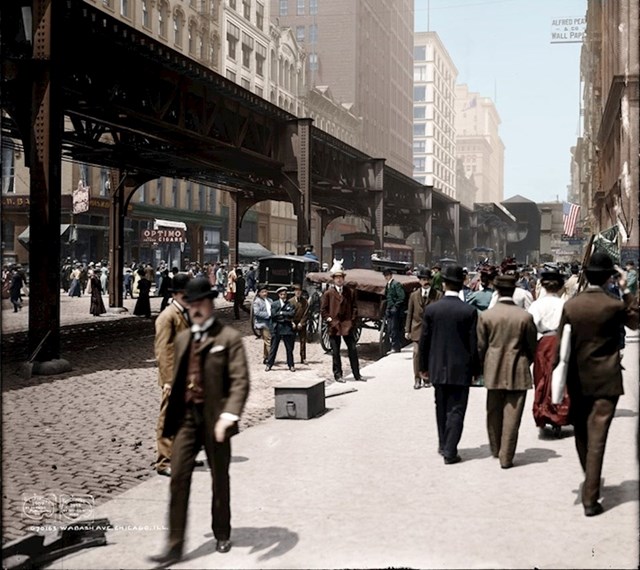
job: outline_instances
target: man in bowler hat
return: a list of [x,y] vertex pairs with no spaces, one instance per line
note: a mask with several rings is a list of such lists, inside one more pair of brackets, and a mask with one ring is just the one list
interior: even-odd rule
[[468,400],[469,390],[473,378],[478,372],[477,337],[476,333],[477,319],[477,311],[457,297],[464,283],[464,274],[462,268],[456,265],[447,265],[441,274],[445,294],[440,301],[428,305],[424,311],[422,330],[419,347],[421,377],[433,383],[435,394],[436,416],[439,443],[438,452],[443,456],[445,465],[461,462],[457,447],[461,438]]
[[185,294],[192,326],[178,335],[175,344],[175,369],[163,433],[165,437],[174,437],[171,461],[171,471],[168,549],[162,555],[151,557],[151,561],[165,565],[174,563],[182,558],[191,480],[197,453],[204,446],[212,478],[212,529],[218,552],[227,553],[231,547],[229,468],[231,453],[230,437],[238,432],[238,423],[249,392],[249,376],[246,357],[241,334],[234,329],[220,323],[214,316],[214,298],[218,293],[211,289],[209,280],[203,277],[193,279],[186,285]]
[[617,272],[612,260],[606,253],[597,252],[592,255],[584,273],[589,284],[586,289],[564,304],[558,330],[559,334],[555,364],[559,362],[559,352],[565,323],[571,326],[571,351],[568,364],[567,379],[567,389],[570,400],[569,418],[574,427],[576,449],[585,478],[582,488],[581,497],[585,516],[600,515],[604,509],[599,501],[601,475],[608,431],[614,415],[619,396],[623,394],[622,368],[619,347],[620,330],[623,325],[636,331],[639,323],[638,303],[629,289],[625,277],[621,277],[618,283],[623,293],[622,302],[606,293],[605,288],[611,277]]
[[442,297],[442,292],[431,287],[432,272],[428,269],[424,268],[419,272],[418,277],[420,283],[420,287],[410,294],[405,325],[405,337],[409,340],[413,341],[413,359],[414,381],[414,389],[418,389],[430,386],[429,381],[420,377],[419,342],[421,337],[424,312],[425,308],[430,304],[438,300]]

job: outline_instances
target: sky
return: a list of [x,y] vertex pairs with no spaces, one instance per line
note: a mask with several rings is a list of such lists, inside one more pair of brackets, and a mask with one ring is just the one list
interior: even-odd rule
[[505,174],[504,199],[519,194],[536,202],[566,200],[567,186],[570,182],[570,150],[579,135],[580,89],[579,65],[581,44],[550,44],[553,19],[585,16],[587,0],[415,0],[415,31],[436,31],[458,70],[458,83],[466,83],[471,91],[494,100],[501,120],[500,135],[505,146]]

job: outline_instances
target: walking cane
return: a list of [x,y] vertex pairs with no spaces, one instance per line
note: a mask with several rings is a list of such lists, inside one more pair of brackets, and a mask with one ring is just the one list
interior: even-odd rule
[[33,365],[34,360],[44,344],[47,339],[51,333],[51,330],[49,330],[33,352],[26,363],[23,363],[22,368],[22,377],[25,379],[30,379],[32,375]]

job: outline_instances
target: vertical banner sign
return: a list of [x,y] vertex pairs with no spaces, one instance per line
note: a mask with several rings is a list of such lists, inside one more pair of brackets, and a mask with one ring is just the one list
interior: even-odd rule
[[574,17],[553,19],[551,29],[551,39],[550,43],[582,43],[586,30],[586,19],[585,15],[580,17]]
[[89,210],[89,193],[90,187],[84,186],[82,180],[79,180],[78,185],[75,191],[73,191],[72,202],[73,200],[73,214],[78,214],[86,212]]

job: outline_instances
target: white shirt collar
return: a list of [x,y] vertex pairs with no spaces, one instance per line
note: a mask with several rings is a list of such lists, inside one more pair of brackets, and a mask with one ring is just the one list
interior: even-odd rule
[[445,291],[444,294],[444,296],[454,297],[458,297],[459,293],[456,291]]
[[215,316],[212,316],[206,321],[202,325],[194,324],[191,325],[191,331],[195,340],[198,341],[203,341],[206,339],[208,331],[213,324],[215,320]]

